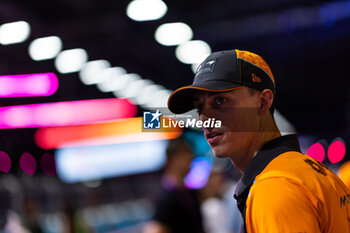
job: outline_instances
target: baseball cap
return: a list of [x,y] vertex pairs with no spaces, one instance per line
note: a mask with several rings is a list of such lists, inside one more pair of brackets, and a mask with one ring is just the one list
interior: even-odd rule
[[201,90],[212,92],[221,92],[234,90],[245,86],[259,90],[270,89],[275,95],[275,80],[269,66],[262,57],[252,52],[235,49],[233,50],[228,50],[215,52],[208,56],[197,68],[192,85],[182,87],[174,91],[170,96],[168,100],[168,107],[171,112],[178,114],[186,112],[195,108],[193,104],[193,95],[196,91]]

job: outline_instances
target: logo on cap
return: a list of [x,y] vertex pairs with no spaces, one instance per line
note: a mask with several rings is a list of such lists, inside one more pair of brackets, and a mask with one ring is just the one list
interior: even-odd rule
[[196,72],[196,76],[200,74],[211,72],[215,71],[214,70],[214,69],[216,62],[216,57],[215,59],[207,60],[203,62],[203,63],[199,65]]
[[252,76],[252,81],[256,83],[261,83],[262,81],[258,76],[253,73],[251,74]]

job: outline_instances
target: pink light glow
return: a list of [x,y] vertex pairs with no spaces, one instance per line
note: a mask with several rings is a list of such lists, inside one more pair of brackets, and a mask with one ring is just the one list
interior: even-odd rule
[[306,153],[309,156],[320,162],[322,162],[325,158],[325,149],[323,145],[319,142],[317,142],[309,147]]
[[57,76],[53,73],[40,73],[36,74],[12,75],[0,76],[0,97],[22,97],[43,96],[49,96],[55,93],[58,88],[59,83]]
[[8,155],[8,154],[2,151],[0,151],[0,171],[7,173],[8,173],[11,167],[11,160]]
[[74,125],[113,120],[132,117],[136,115],[137,111],[137,107],[129,102],[127,99],[122,99],[113,98],[109,99],[100,99],[88,100],[72,101],[49,103],[0,107],[0,129],[15,128],[25,128],[38,127],[57,126]]
[[20,159],[20,166],[23,171],[24,172],[30,175],[33,175],[35,172],[37,168],[37,164],[35,158],[30,153],[24,152],[26,153],[23,153]]
[[337,163],[341,161],[344,158],[346,150],[345,145],[345,144],[341,138],[337,138],[335,139],[334,139],[328,149],[328,157],[330,162],[333,163]]

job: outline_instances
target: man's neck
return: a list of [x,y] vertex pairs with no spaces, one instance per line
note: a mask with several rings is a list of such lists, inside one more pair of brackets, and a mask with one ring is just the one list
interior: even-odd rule
[[276,138],[280,137],[281,135],[280,131],[279,131],[277,126],[273,120],[269,120],[267,124],[262,124],[262,126],[258,131],[258,132],[254,138],[244,152],[239,156],[237,157],[242,158],[238,161],[236,161],[232,159],[231,160],[234,166],[242,173],[244,173],[244,172],[251,161],[257,154],[262,147],[262,146]]

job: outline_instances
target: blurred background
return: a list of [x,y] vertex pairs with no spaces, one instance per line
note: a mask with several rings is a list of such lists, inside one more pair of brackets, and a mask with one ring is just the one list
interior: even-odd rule
[[[7,228],[9,232],[118,232],[139,232],[154,213],[155,206],[152,198],[161,186],[160,181],[167,159],[166,150],[168,141],[182,134],[194,153],[190,172],[185,179],[186,187],[197,190],[205,189],[211,172],[220,174],[221,193],[201,194],[203,200],[214,196],[224,200],[227,191],[232,197],[234,184],[239,178],[239,173],[233,169],[229,161],[215,159],[200,131],[193,130],[151,133],[142,132],[142,112],[166,107],[167,96],[177,88],[191,83],[197,66],[209,53],[221,50],[236,49],[252,51],[262,56],[270,66],[277,83],[276,107],[281,124],[288,125],[289,132],[297,132],[303,152],[323,162],[345,179],[349,176],[349,154],[346,150],[350,140],[350,81],[348,68],[350,61],[350,1],[282,0],[211,1],[137,0],[50,0],[1,0],[0,5],[0,215],[0,228]],[[234,232],[238,227],[230,226],[224,232]],[[207,208],[203,207],[204,216],[211,216]],[[214,228],[206,225],[207,232]]]

